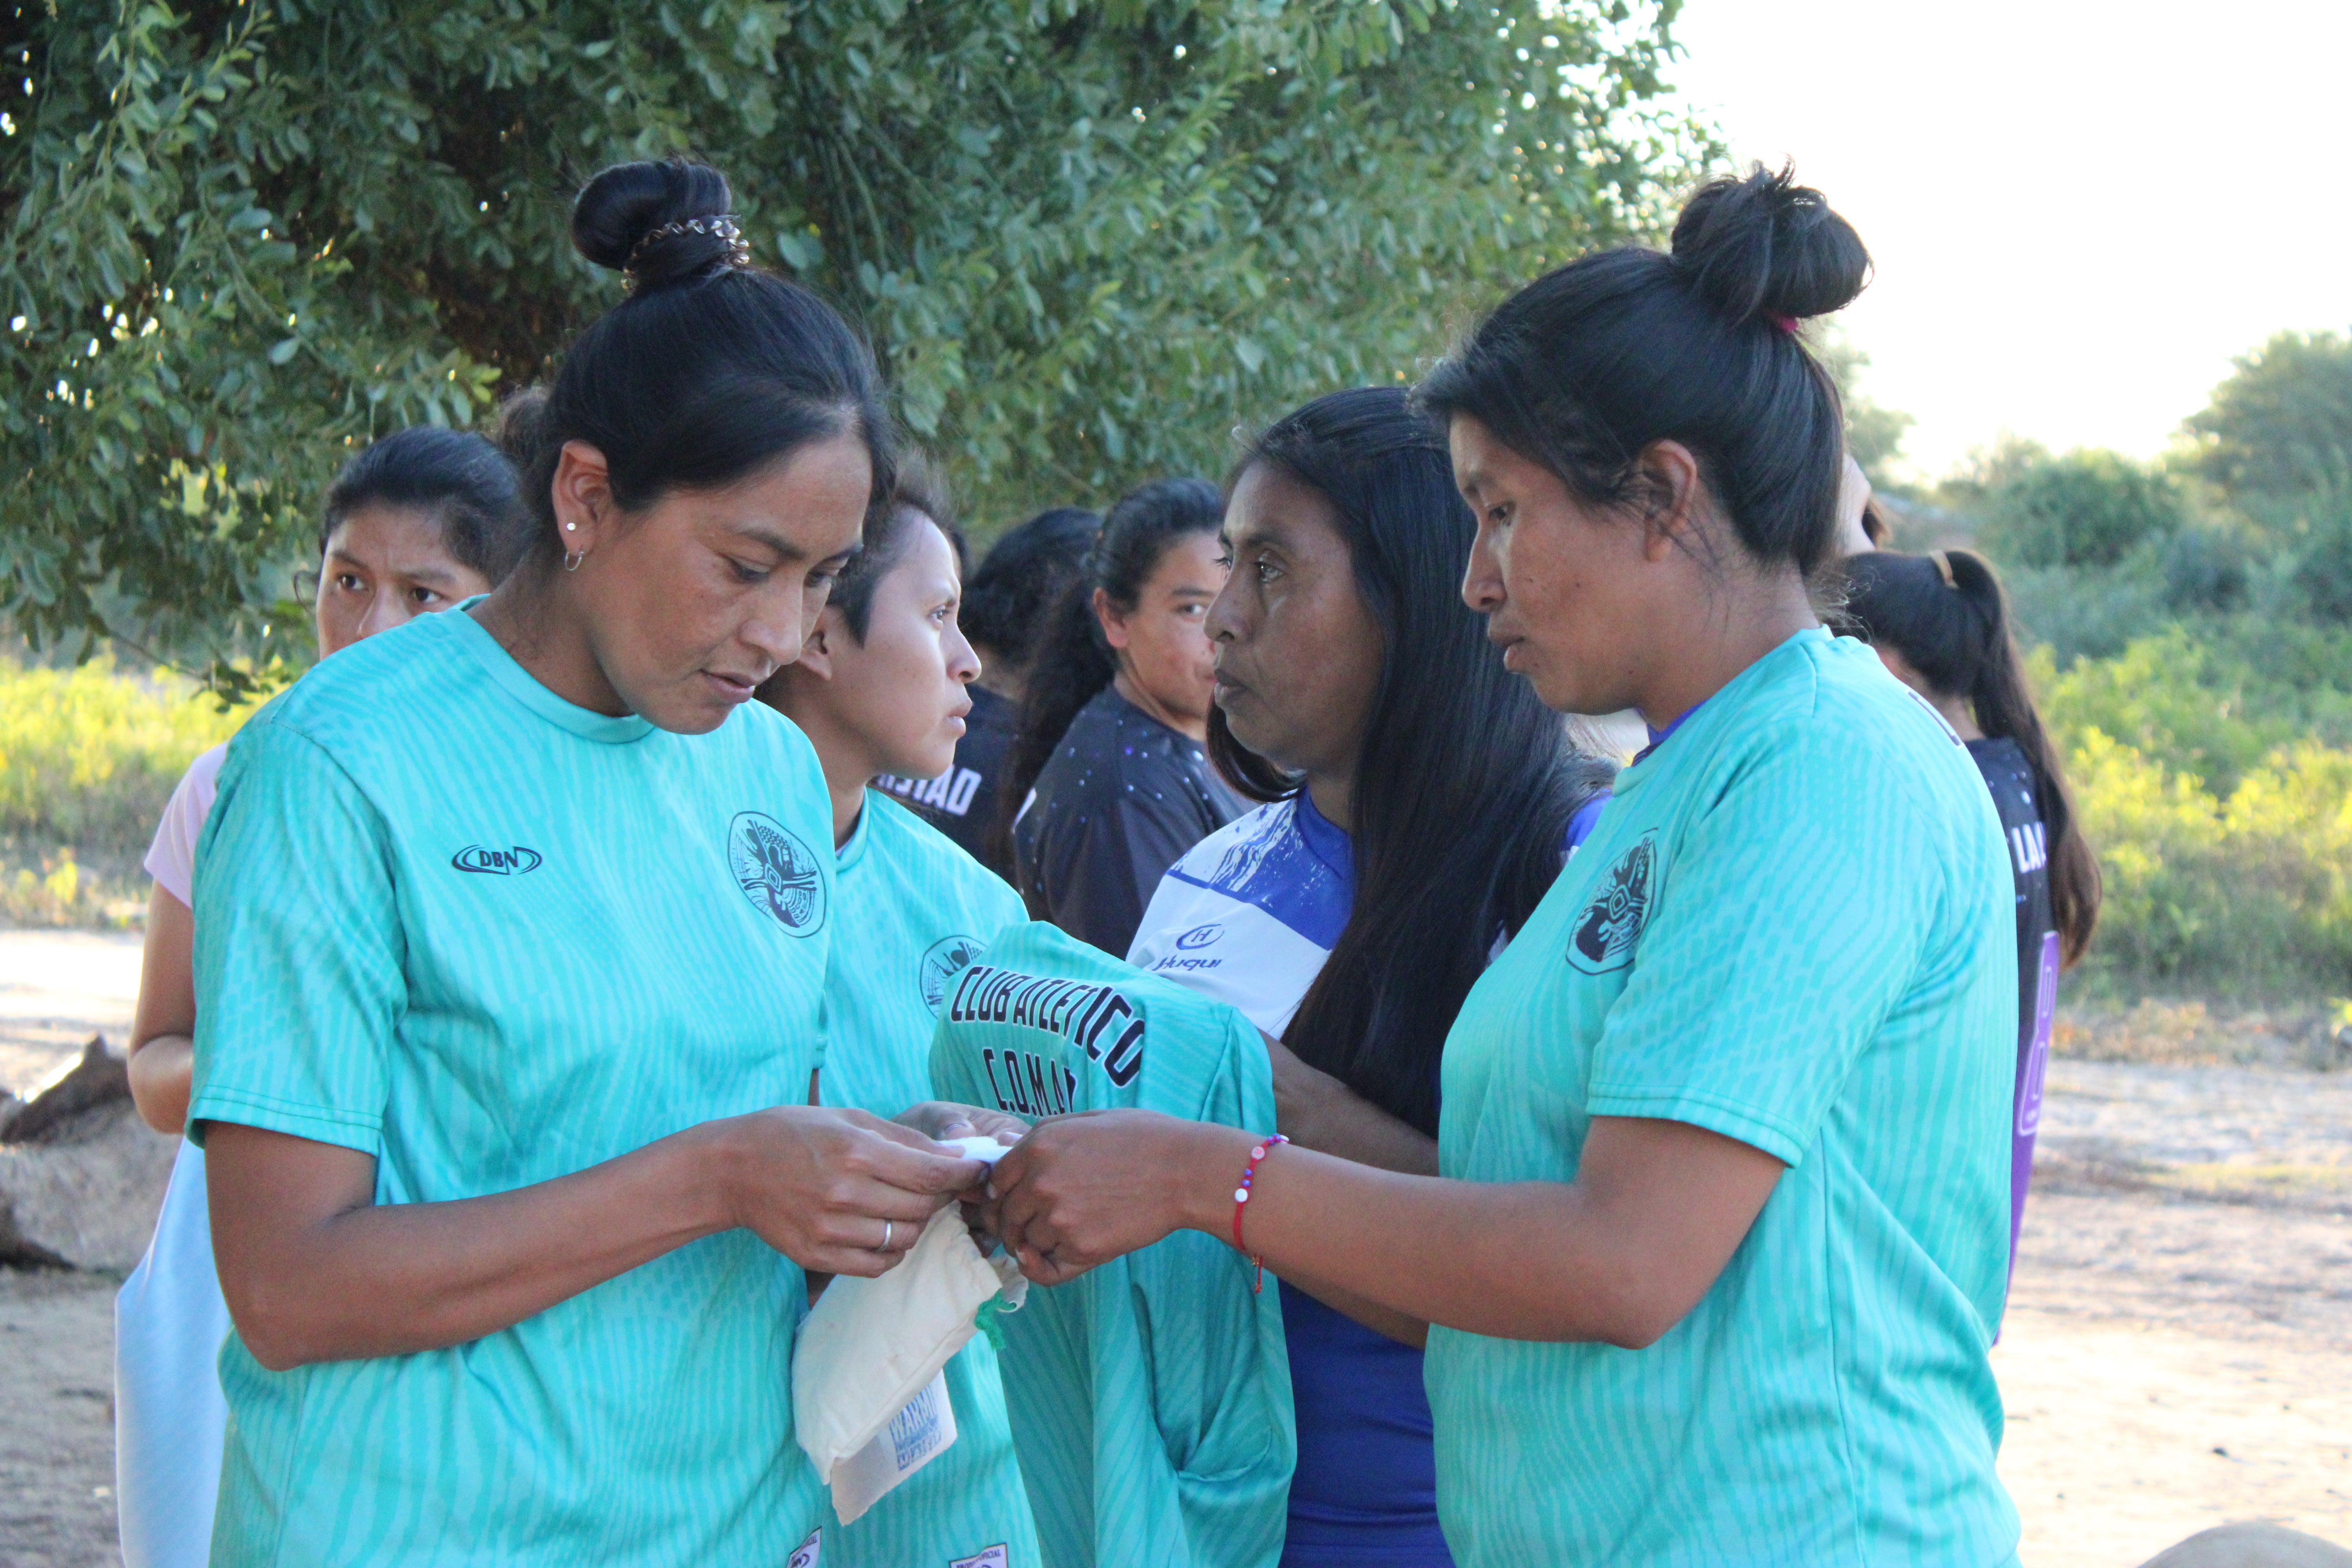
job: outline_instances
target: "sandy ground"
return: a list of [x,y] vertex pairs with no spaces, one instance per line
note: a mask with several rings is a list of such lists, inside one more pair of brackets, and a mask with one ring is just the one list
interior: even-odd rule
[[118,1053],[125,1048],[136,996],[142,936],[138,933],[0,930],[0,1088],[25,1095],[58,1067],[69,1064],[92,1035],[102,1034]]
[[[2352,1547],[2352,1074],[2060,1060],[2052,1067],[2037,1173],[2009,1318],[1994,1358],[2010,1418],[2000,1468],[2024,1520],[2023,1560],[2032,1568],[2132,1568],[2172,1542],[2221,1522],[2263,1519]],[[110,1417],[110,1279],[0,1271],[0,1568],[90,1568],[114,1562]],[[0,1085],[23,1089],[68,1059],[92,1031],[120,1038],[136,986],[136,937],[0,931]]]

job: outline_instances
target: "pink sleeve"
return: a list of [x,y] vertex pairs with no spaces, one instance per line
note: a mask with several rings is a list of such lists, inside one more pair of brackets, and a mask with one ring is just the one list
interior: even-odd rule
[[226,742],[199,754],[190,765],[169,799],[143,867],[157,884],[184,905],[192,905],[193,864],[198,835],[215,795],[217,775],[226,750]]

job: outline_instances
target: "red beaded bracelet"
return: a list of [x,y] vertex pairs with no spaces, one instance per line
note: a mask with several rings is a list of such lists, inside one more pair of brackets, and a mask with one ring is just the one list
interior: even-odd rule
[[1245,1206],[1250,1198],[1255,1170],[1273,1148],[1290,1142],[1286,1136],[1277,1133],[1267,1137],[1253,1146],[1239,1185],[1234,1192],[1235,1205],[1233,1221],[1234,1241],[1236,1250],[1250,1258],[1254,1269],[1253,1291],[1256,1293],[1262,1290],[1263,1266],[1260,1257],[1249,1254],[1243,1239],[1243,1218]]

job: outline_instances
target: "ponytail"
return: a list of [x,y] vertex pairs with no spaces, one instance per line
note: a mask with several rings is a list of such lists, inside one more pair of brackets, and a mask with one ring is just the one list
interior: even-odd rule
[[1066,584],[1053,601],[1035,635],[1014,738],[1008,749],[1006,769],[998,801],[998,815],[990,830],[986,854],[994,865],[1013,865],[1011,830],[1034,784],[1079,710],[1114,679],[1116,666],[1093,607],[1094,574],[1090,568]]
[[1168,479],[1148,482],[1121,498],[1108,512],[1079,574],[1053,602],[1028,662],[1025,691],[987,852],[997,864],[1012,864],[1011,826],[1077,712],[1111,683],[1118,669],[1094,606],[1097,588],[1122,615],[1135,610],[1146,584],[1170,546],[1190,534],[1216,531],[1223,521],[1223,500],[1216,488],[1199,479]]
[[1894,649],[1941,698],[1966,698],[1987,738],[2011,740],[2019,746],[2034,775],[2037,809],[2046,830],[2052,908],[2064,966],[2074,966],[2086,951],[2096,924],[2102,879],[2093,850],[2081,833],[2060,758],[2032,700],[2011,629],[2005,595],[1992,567],[1973,552],[1952,549],[1920,557],[1879,551],[1853,557],[1845,564],[1846,617],[1864,637]]

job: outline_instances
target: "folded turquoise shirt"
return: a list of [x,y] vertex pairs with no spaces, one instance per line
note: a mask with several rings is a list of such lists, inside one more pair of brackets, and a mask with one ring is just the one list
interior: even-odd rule
[[[1278,1291],[1255,1292],[1250,1264],[1220,1239],[1186,1230],[1056,1288],[1033,1289],[1024,1309],[1001,1318],[1005,1342],[1000,1360],[1014,1437],[1046,1567],[1270,1568],[1281,1552],[1297,1442]],[[1002,1109],[1031,1120],[1077,1110],[1133,1107],[1266,1132],[1276,1126],[1269,1059],[1255,1027],[1238,1011],[1146,974],[1041,922],[1003,931],[950,990],[932,1044],[931,1084],[940,1098]]]

